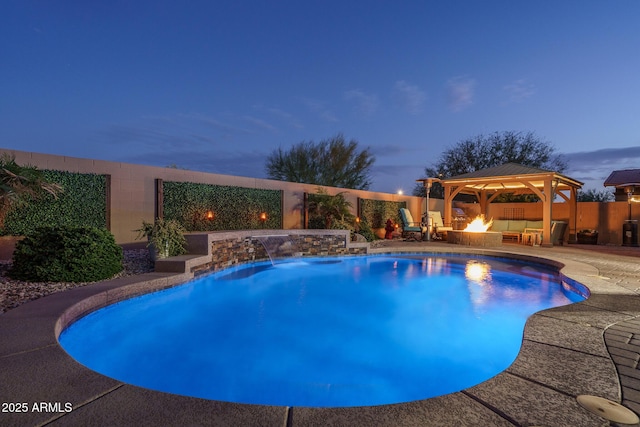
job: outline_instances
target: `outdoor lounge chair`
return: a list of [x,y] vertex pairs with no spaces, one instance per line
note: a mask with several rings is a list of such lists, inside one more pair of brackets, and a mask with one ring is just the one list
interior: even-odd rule
[[414,222],[411,212],[405,208],[400,208],[399,211],[402,223],[402,237],[412,237],[417,239],[413,233],[420,233],[420,240],[427,231],[427,227],[419,222]]
[[442,217],[440,211],[428,211],[429,222],[430,228],[431,226],[430,232],[434,238],[438,239],[442,239],[442,234],[453,230],[453,227],[444,225]]
[[551,234],[551,241],[553,245],[564,245],[564,236],[567,226],[567,222],[561,221],[552,221]]

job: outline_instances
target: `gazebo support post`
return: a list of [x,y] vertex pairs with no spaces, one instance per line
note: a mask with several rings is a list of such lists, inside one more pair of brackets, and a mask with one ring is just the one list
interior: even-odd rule
[[552,217],[553,195],[552,180],[547,178],[544,182],[544,188],[543,193],[544,197],[543,202],[543,240],[541,246],[546,247],[552,247],[553,243],[551,237],[551,221]]
[[569,207],[569,232],[568,243],[577,243],[577,188],[570,188]]

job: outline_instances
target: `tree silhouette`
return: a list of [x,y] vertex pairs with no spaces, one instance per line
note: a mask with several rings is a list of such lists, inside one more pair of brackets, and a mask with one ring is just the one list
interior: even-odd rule
[[358,142],[352,139],[348,143],[341,133],[334,137],[315,143],[313,141],[296,143],[290,150],[284,151],[281,147],[273,151],[271,155],[267,158],[266,171],[269,178],[278,180],[354,189],[367,190],[371,184],[370,170],[375,160],[368,148],[361,151],[358,150]]
[[[507,131],[502,133],[498,132],[487,135],[481,134],[461,141],[444,151],[438,160],[430,167],[425,168],[426,177],[447,178],[509,163],[515,163],[536,168],[555,171],[561,173],[567,168],[567,163],[560,155],[556,155],[554,147],[548,142],[542,140],[531,132],[519,132]],[[435,183],[431,190],[430,196],[443,198],[443,190],[441,185]],[[417,184],[412,192],[414,196],[425,196],[425,190],[422,184]]]

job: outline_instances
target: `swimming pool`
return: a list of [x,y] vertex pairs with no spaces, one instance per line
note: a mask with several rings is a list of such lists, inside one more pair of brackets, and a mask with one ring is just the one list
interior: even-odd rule
[[171,393],[232,402],[290,406],[337,407],[387,404],[423,399],[462,390],[497,375],[512,363],[520,348],[524,324],[528,316],[543,309],[585,299],[561,281],[557,272],[541,265],[496,258],[405,254],[340,258],[310,258],[274,266],[269,263],[250,264],[206,276],[179,287],[120,302],[86,316],[63,331],[58,340],[71,356],[91,369],[124,382]]

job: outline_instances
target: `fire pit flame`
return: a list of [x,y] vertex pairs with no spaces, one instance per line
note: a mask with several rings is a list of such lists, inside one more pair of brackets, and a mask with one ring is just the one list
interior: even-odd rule
[[461,245],[473,246],[494,247],[501,246],[502,242],[502,233],[499,231],[487,231],[491,226],[493,222],[492,219],[485,223],[484,218],[481,214],[473,220],[464,230],[452,230],[447,233],[447,239],[449,243]]
[[485,232],[491,227],[492,223],[492,219],[485,223],[483,215],[479,215],[470,223],[467,226],[463,231],[468,232]]

